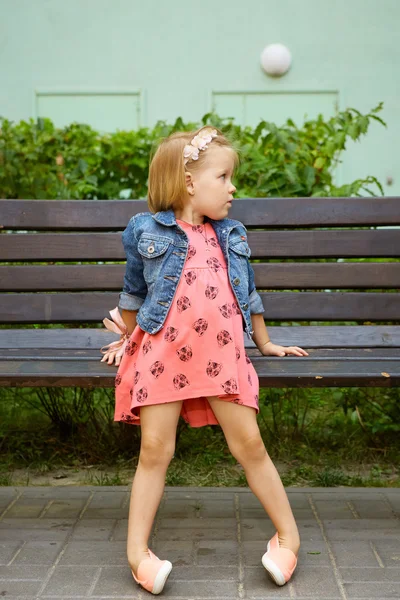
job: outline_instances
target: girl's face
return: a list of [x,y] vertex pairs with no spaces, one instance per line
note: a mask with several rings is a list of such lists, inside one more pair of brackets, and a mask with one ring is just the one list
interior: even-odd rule
[[207,160],[201,171],[191,174],[187,173],[186,180],[189,197],[189,205],[187,207],[192,214],[195,220],[196,216],[199,220],[205,215],[212,219],[219,220],[227,217],[236,188],[233,184],[231,179],[234,165],[232,152],[229,148],[219,147],[218,146],[212,147],[212,141],[210,145],[204,152],[209,153]]

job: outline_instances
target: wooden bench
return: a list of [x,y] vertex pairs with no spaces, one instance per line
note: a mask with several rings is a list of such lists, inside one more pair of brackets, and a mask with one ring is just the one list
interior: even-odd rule
[[[228,216],[241,220],[247,228],[253,259],[266,259],[253,264],[256,284],[264,303],[266,324],[272,340],[277,344],[301,346],[309,352],[309,357],[262,357],[252,341],[245,336],[247,350],[259,376],[261,387],[400,386],[400,263],[386,260],[400,257],[400,198],[279,198],[235,200]],[[132,214],[148,210],[146,201],[96,200],[0,200],[0,323],[6,327],[0,330],[0,386],[54,386],[113,387],[117,367],[101,363],[100,348],[119,337],[104,328],[102,321],[117,304],[126,268],[121,234]],[[345,262],[343,258],[384,258],[383,262]],[[26,328],[27,324],[56,325],[51,328]],[[318,262],[318,259],[334,259],[330,262]],[[59,260],[75,263],[59,265]]]

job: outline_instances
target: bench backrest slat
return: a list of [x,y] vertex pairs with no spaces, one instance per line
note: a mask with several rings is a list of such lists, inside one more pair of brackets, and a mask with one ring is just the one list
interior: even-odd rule
[[[385,229],[374,230],[320,230],[264,231],[248,230],[248,241],[252,250],[252,258],[283,258],[374,257],[398,257],[400,253],[400,229]],[[0,235],[0,256],[2,261],[81,261],[96,261],[107,260],[124,261],[125,257],[120,232],[116,233],[52,233],[24,234],[22,244],[20,235]]]
[[[256,285],[266,307],[265,318],[269,321],[315,321],[388,322],[400,320],[400,262],[395,260],[400,257],[400,198],[392,197],[374,198],[280,198],[242,199],[234,201],[229,217],[242,221],[247,228]],[[117,304],[125,270],[125,258],[121,235],[131,216],[149,210],[145,200],[0,200],[0,259],[4,264],[0,265],[0,323],[20,324],[37,323],[100,323]],[[377,258],[371,262],[346,261],[352,258]],[[58,261],[76,263],[87,262],[96,264],[51,264]],[[23,265],[6,264],[23,261]],[[319,262],[322,258],[332,259],[327,262]],[[104,261],[118,264],[100,264]]]
[[[254,263],[255,281],[257,289],[283,289],[370,288],[400,288],[400,263],[285,263],[273,264]],[[96,290],[101,291],[120,290],[125,270],[124,265],[75,265],[45,266],[31,265],[10,267],[0,266],[0,291],[82,291]]]
[[[400,225],[399,197],[347,198],[310,198],[250,198],[234,200],[229,217],[241,220],[245,226],[254,227],[292,227],[322,226],[326,227],[360,225],[358,226],[379,225]],[[132,215],[144,211],[148,211],[147,202],[143,200],[0,200],[0,224],[4,229],[81,230],[119,230],[124,228]]]
[[[368,321],[372,320],[389,321],[400,319],[400,293],[376,293],[304,292],[299,293],[287,292],[276,292],[270,293],[261,291],[260,295],[266,308],[265,318],[269,320],[298,321]],[[70,293],[66,292],[53,294],[29,293],[5,294],[1,299],[1,323],[99,323],[118,302],[118,294],[109,292],[94,292]]]

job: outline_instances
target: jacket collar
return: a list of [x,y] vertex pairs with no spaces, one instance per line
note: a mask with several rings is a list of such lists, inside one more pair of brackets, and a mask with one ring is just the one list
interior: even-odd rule
[[[153,219],[162,224],[168,226],[177,225],[174,210],[170,209],[165,211],[159,211],[151,216]],[[210,222],[215,229],[221,229],[227,227],[233,227],[238,225],[238,221],[230,218],[226,218],[219,220],[215,220],[205,216],[203,220]]]

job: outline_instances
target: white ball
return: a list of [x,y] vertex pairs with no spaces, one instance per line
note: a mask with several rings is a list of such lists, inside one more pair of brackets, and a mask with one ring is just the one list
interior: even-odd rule
[[289,70],[292,60],[291,54],[288,48],[282,44],[276,43],[278,44],[271,44],[266,46],[261,54],[261,65],[265,72],[270,75],[282,75]]

